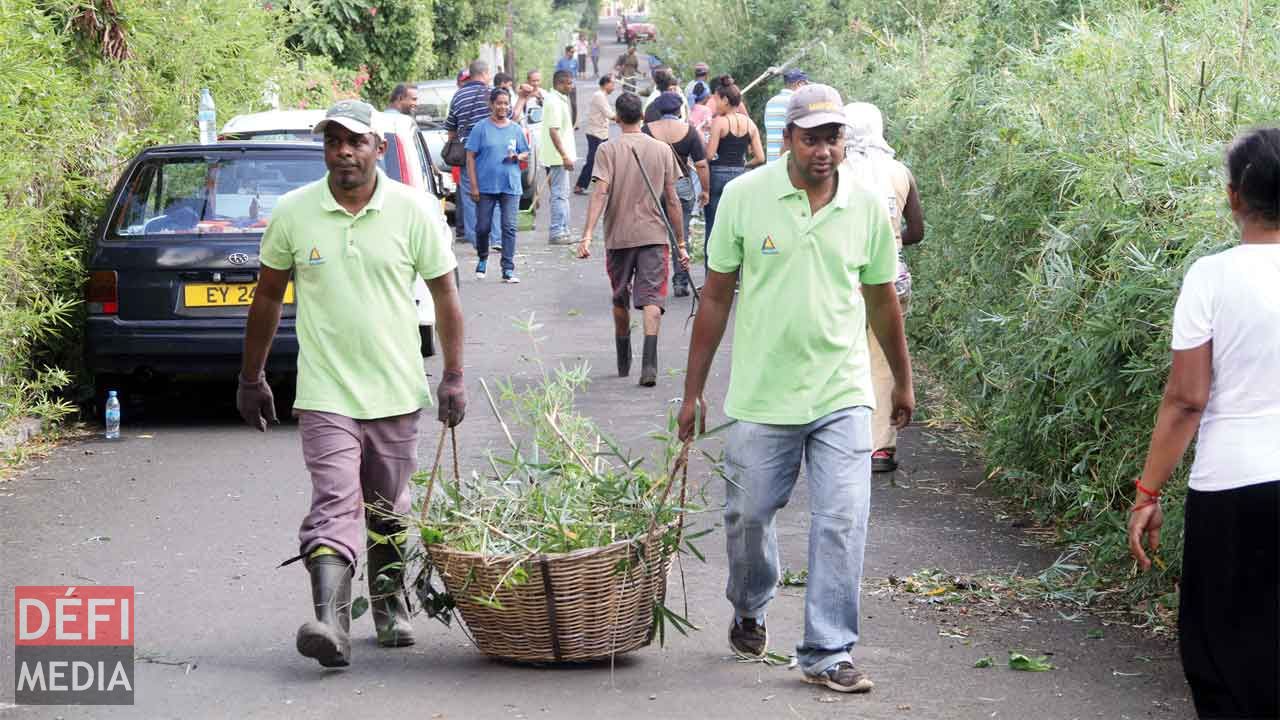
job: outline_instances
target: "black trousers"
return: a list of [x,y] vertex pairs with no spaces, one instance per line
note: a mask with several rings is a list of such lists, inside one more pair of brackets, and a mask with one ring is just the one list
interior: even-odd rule
[[606,140],[589,135],[586,135],[588,146],[587,154],[578,178],[576,182],[577,187],[584,190],[588,188],[591,182],[595,158],[598,147]]
[[1186,501],[1183,570],[1180,589],[1179,624],[1182,662],[1199,718],[1280,718],[1280,479],[1232,490],[1209,492],[1190,490]]

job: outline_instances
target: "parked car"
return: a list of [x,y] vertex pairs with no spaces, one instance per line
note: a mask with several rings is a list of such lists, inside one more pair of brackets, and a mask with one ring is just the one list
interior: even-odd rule
[[[230,377],[239,370],[245,323],[258,278],[259,240],[281,195],[325,176],[323,146],[310,132],[305,110],[237,117],[224,128],[224,135],[241,137],[208,145],[176,145],[148,148],[133,159],[121,175],[89,246],[85,348],[87,369],[95,374],[95,405],[100,408],[107,388],[128,388],[156,376]],[[438,197],[439,187],[411,118],[381,115],[389,148],[379,162],[386,175]],[[280,326],[267,363],[267,372],[281,382],[282,406],[286,406],[298,349],[294,323],[293,286],[289,285]],[[414,286],[422,325],[434,325],[434,310],[421,280]],[[281,136],[299,137],[305,126],[305,141],[281,142]]]
[[643,41],[656,41],[657,37],[656,25],[648,20],[647,15],[630,15],[624,17],[622,42],[629,43],[637,43]]
[[[458,87],[454,79],[442,79],[416,83],[420,96],[412,114],[438,168],[445,168],[442,157],[443,147],[447,140],[448,133],[444,126],[452,99]],[[526,209],[532,205],[542,174],[539,169],[537,141],[538,135],[536,125],[541,122],[541,108],[536,108],[520,120],[530,149],[529,160],[521,163],[522,179],[522,193],[520,209]],[[451,204],[456,206],[456,179],[451,177],[445,182],[445,192]],[[456,221],[451,212],[450,221],[456,225]]]

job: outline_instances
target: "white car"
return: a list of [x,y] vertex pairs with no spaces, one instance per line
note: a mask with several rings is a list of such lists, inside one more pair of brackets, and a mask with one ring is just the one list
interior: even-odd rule
[[[438,200],[430,206],[440,209],[437,217],[444,237],[453,237],[445,217],[444,192],[441,178],[412,117],[393,112],[377,112],[374,116],[374,128],[382,133],[387,142],[387,149],[378,163],[388,177],[413,187],[420,188]],[[275,142],[317,142],[321,139],[312,133],[312,129],[325,115],[325,110],[276,110],[235,116],[225,124],[219,134],[219,140]],[[424,280],[417,278],[414,290],[420,325],[432,327],[435,321],[434,306]]]

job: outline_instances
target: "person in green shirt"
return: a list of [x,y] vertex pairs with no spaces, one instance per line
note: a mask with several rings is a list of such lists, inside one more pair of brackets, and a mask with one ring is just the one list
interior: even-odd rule
[[702,395],[715,353],[728,323],[737,272],[742,272],[725,414],[737,420],[728,430],[725,526],[730,572],[726,594],[735,611],[728,635],[733,652],[745,658],[763,658],[769,647],[764,615],[780,578],[775,519],[788,500],[803,460],[810,487],[811,520],[804,637],[796,652],[805,681],[843,692],[867,692],[873,683],[854,663],[850,653],[858,638],[859,592],[869,508],[873,394],[867,338],[868,321],[885,352],[894,377],[892,421],[900,428],[909,422],[914,406],[911,368],[894,283],[897,273],[894,235],[879,200],[838,171],[844,151],[842,102],[834,88],[813,84],[797,90],[789,100],[784,133],[792,151],[761,169],[741,176],[725,188],[710,244],[709,270],[691,340],[683,403],[678,418],[680,437],[687,440],[705,430],[707,407]]
[[[247,423],[261,431],[276,420],[273,395],[262,371],[281,316],[282,301],[292,274],[296,290],[299,355],[294,413],[298,416],[303,455],[313,484],[311,509],[300,528],[300,554],[310,573],[315,620],[305,623],[296,634],[297,651],[327,667],[348,666],[351,583],[357,558],[368,537],[369,586],[378,641],[383,646],[410,646],[414,641],[402,589],[401,552],[405,529],[396,518],[410,511],[409,478],[417,468],[418,421],[431,399],[422,363],[413,285],[418,275],[425,279],[433,301],[444,357],[444,376],[437,390],[440,421],[452,427],[462,421],[467,403],[462,375],[463,322],[452,272],[456,266],[451,239],[438,205],[418,189],[392,181],[376,167],[386,143],[373,127],[373,107],[349,99],[335,104],[312,131],[323,136],[327,176],[280,198],[261,243],[259,280],[247,321],[236,407]],[[375,592],[380,575],[390,580],[396,592]]]

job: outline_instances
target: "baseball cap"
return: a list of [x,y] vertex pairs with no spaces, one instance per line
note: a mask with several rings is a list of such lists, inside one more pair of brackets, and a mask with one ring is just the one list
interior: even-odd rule
[[700,62],[695,64],[694,68],[695,76],[701,77],[702,76],[706,76],[709,72],[709,67],[706,63]]
[[325,118],[316,124],[312,130],[313,134],[323,134],[329,123],[334,122],[357,134],[364,134],[376,132],[373,126],[374,110],[372,106],[359,100],[348,99],[337,102],[326,113]]
[[784,72],[783,77],[785,84],[792,84],[803,81],[807,81],[808,77],[805,71],[798,69],[791,69]]
[[810,84],[797,89],[789,98],[786,116],[786,123],[807,129],[829,124],[849,125],[849,121],[843,110],[843,105],[839,93],[832,87],[821,84]]

